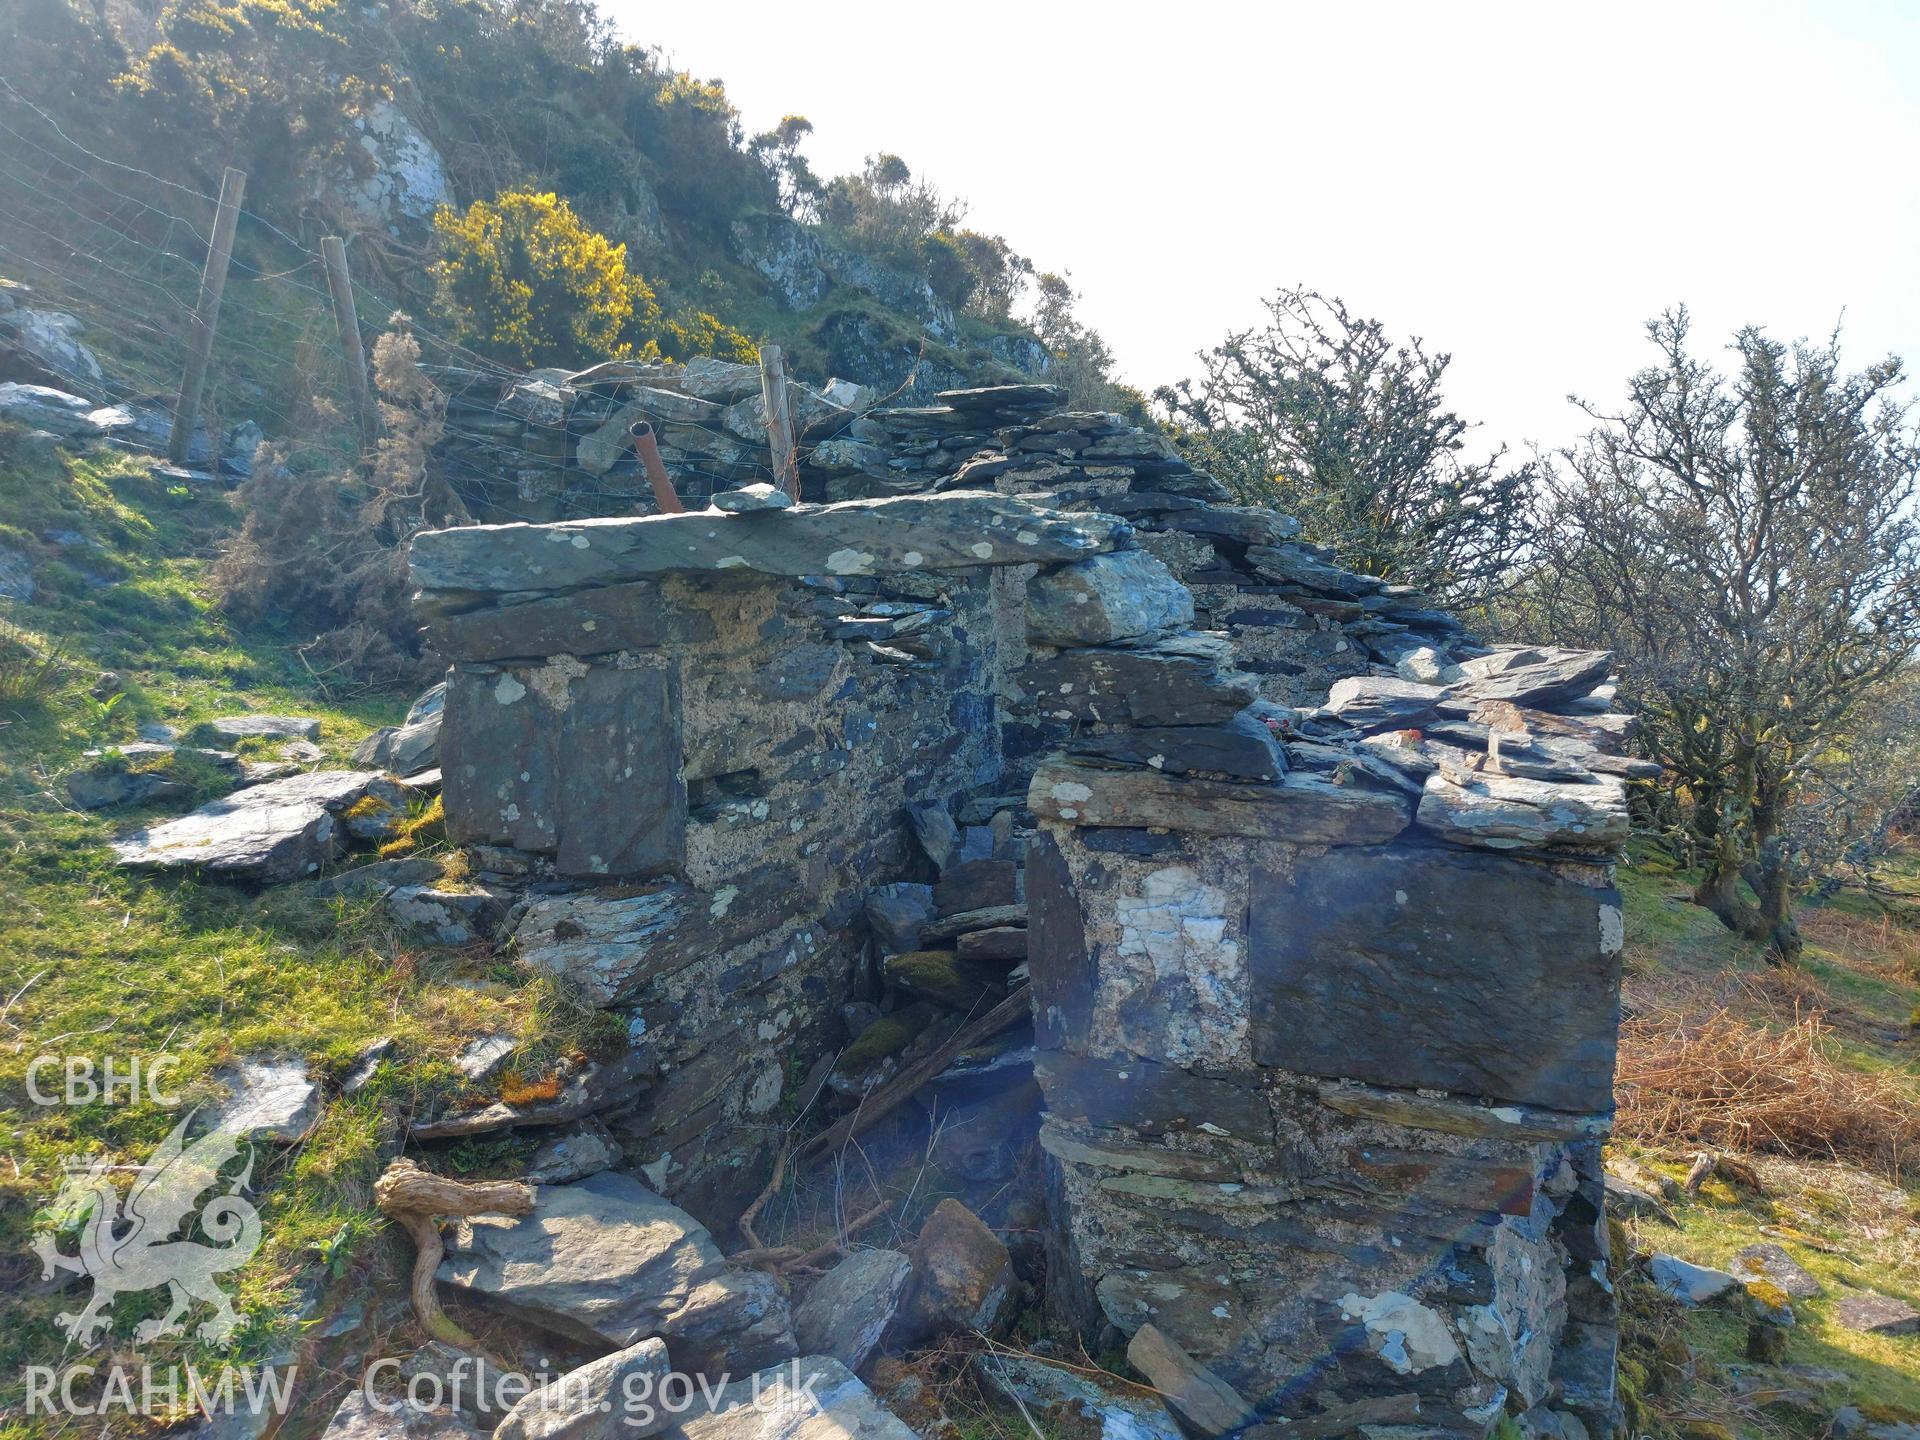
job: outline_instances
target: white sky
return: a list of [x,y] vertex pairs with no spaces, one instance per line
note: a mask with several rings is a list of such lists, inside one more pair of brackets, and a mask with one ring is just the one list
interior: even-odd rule
[[1611,402],[1650,355],[1640,323],[1669,303],[1689,303],[1700,340],[1714,346],[1738,323],[1761,322],[1783,338],[1824,335],[1845,311],[1847,350],[1857,364],[1895,350],[1920,365],[1920,3],[1637,3],[1352,3],[1050,3],[882,4],[851,0],[805,5],[706,0],[672,6],[608,0],[622,31],[704,78],[723,78],[751,133],[795,112],[817,127],[805,151],[823,176],[856,168],[867,153],[892,150],[1043,268],[1066,269],[1084,296],[1080,314],[1109,339],[1126,379],[1145,388],[1193,372],[1192,354],[1256,317],[1260,296],[1302,281],[1454,354],[1448,397],[1489,442],[1561,444],[1580,428],[1568,391]]

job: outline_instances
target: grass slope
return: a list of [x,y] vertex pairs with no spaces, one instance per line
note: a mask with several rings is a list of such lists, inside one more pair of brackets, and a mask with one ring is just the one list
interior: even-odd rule
[[[1711,1437],[1719,1426],[1739,1435],[1824,1435],[1832,1408],[1851,1402],[1880,1420],[1920,1420],[1920,1336],[1884,1338],[1852,1331],[1833,1320],[1834,1305],[1848,1294],[1877,1291],[1920,1306],[1920,1196],[1912,1166],[1863,1165],[1855,1158],[1757,1154],[1750,1156],[1764,1188],[1760,1194],[1715,1178],[1672,1207],[1678,1230],[1652,1219],[1629,1222],[1634,1245],[1723,1269],[1741,1247],[1767,1241],[1781,1246],[1821,1282],[1825,1295],[1800,1302],[1786,1352],[1786,1379],[1745,1362],[1745,1313],[1721,1306],[1683,1312],[1642,1295],[1628,1315],[1650,1329],[1672,1328],[1696,1354],[1691,1380],[1652,1400],[1650,1417],[1669,1433]],[[1701,1013],[1720,1005],[1748,1024],[1779,1029],[1813,1008],[1827,1021],[1826,1057],[1843,1068],[1894,1079],[1920,1108],[1920,1055],[1910,1023],[1920,996],[1920,860],[1908,850],[1890,857],[1880,878],[1897,892],[1891,907],[1847,891],[1801,916],[1808,946],[1803,974],[1781,976],[1684,898],[1689,881],[1647,853],[1619,872],[1627,916],[1627,1012],[1679,1006]],[[1677,1181],[1685,1178],[1692,1155],[1685,1149],[1648,1149],[1617,1139],[1611,1149]]]
[[[521,1046],[498,1085],[535,1077],[563,1051],[606,1043],[592,1014],[491,956],[412,944],[369,903],[317,898],[295,886],[256,894],[230,886],[131,876],[114,868],[107,840],[143,812],[77,813],[66,805],[60,780],[90,746],[130,740],[137,722],[165,722],[187,735],[211,716],[253,710],[316,716],[329,763],[340,763],[371,726],[397,718],[407,696],[328,696],[280,634],[233,634],[205,596],[204,574],[214,546],[235,521],[226,498],[169,488],[137,460],[105,450],[81,456],[42,452],[0,433],[0,543],[33,559],[39,593],[7,615],[64,656],[64,673],[46,694],[0,707],[0,1090],[8,1128],[0,1170],[0,1284],[12,1297],[0,1336],[0,1413],[19,1419],[21,1367],[77,1358],[51,1320],[85,1299],[84,1289],[45,1287],[30,1248],[36,1234],[79,1218],[46,1211],[70,1157],[143,1161],[179,1117],[151,1105],[36,1106],[26,1103],[26,1068],[39,1054],[179,1058],[172,1076],[189,1105],[215,1098],[212,1071],[238,1056],[302,1056],[315,1077],[336,1082],[370,1041],[391,1038],[395,1057],[357,1097],[332,1100],[319,1127],[296,1147],[261,1152],[252,1177],[267,1239],[232,1289],[244,1324],[231,1353],[194,1341],[144,1351],[150,1361],[257,1359],[287,1352],[304,1325],[394,1266],[396,1247],[368,1242],[379,1229],[369,1192],[409,1113],[466,1086],[449,1059],[478,1035],[512,1034]],[[163,1308],[162,1290],[119,1301],[112,1334]],[[454,1169],[499,1162],[501,1146],[469,1145],[444,1157]],[[87,694],[102,669],[118,673],[125,698],[106,708]],[[273,742],[248,742],[267,759]]]

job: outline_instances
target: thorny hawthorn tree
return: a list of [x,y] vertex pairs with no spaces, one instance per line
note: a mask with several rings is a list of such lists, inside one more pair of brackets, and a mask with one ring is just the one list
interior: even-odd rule
[[1446,406],[1440,389],[1451,356],[1428,352],[1417,337],[1402,345],[1389,338],[1381,322],[1355,315],[1343,302],[1297,286],[1266,300],[1267,323],[1234,334],[1203,356],[1204,376],[1156,391],[1155,400],[1187,436],[1190,458],[1229,484],[1246,503],[1270,505],[1296,516],[1308,536],[1331,548],[1343,564],[1361,572],[1411,583],[1459,607],[1479,603],[1500,589],[1529,530],[1528,507],[1535,466],[1503,468],[1504,448],[1477,462],[1463,457],[1469,423]]
[[1903,378],[1897,357],[1845,374],[1834,334],[1824,345],[1784,344],[1751,327],[1736,332],[1730,375],[1689,353],[1687,312],[1681,308],[1648,323],[1660,362],[1632,377],[1624,410],[1611,414],[1579,401],[1596,425],[1552,473],[1532,590],[1543,632],[1612,649],[1619,655],[1629,708],[1641,716],[1644,747],[1678,779],[1676,821],[1703,871],[1694,899],[1778,962],[1793,962],[1802,946],[1791,912],[1795,808],[1816,799],[1821,769],[1882,685],[1903,672],[1920,637],[1920,528],[1913,514],[1920,449],[1893,392]]

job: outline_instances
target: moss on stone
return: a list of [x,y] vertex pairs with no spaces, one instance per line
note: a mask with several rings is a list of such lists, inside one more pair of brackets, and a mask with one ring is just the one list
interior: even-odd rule
[[961,958],[953,951],[914,951],[888,957],[883,964],[887,980],[914,994],[960,1011],[972,1011],[984,1001],[991,1004],[1005,993],[993,968]]
[[867,1027],[846,1049],[835,1068],[842,1076],[858,1076],[904,1050],[929,1025],[934,1013],[932,1007],[923,1003],[917,1003],[883,1017]]

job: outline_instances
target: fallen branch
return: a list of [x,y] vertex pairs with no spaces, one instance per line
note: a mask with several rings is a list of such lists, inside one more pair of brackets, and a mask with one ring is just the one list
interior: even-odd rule
[[966,1025],[929,1054],[868,1095],[858,1108],[801,1146],[794,1156],[795,1164],[835,1150],[868,1129],[919,1090],[928,1081],[945,1069],[959,1054],[1006,1029],[1030,1013],[1029,986],[1022,985],[984,1015]]
[[395,1159],[373,1187],[376,1206],[407,1230],[417,1249],[411,1283],[411,1300],[424,1329],[433,1337],[454,1345],[472,1346],[478,1343],[443,1312],[434,1289],[434,1276],[446,1252],[437,1217],[460,1217],[484,1214],[525,1215],[534,1207],[534,1188],[519,1181],[463,1182],[425,1172],[411,1160]]

